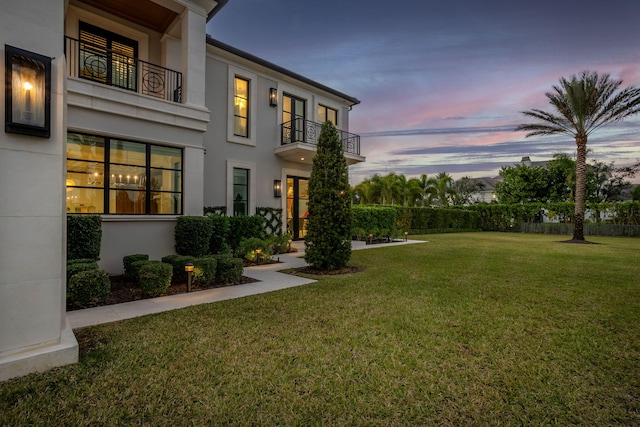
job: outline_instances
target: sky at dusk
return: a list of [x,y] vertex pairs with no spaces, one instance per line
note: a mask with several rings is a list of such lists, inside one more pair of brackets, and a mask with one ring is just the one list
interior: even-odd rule
[[[219,40],[361,100],[350,113],[350,132],[361,135],[361,154],[367,158],[366,162],[350,167],[351,183],[355,184],[374,174],[400,173],[409,177],[446,172],[455,177],[497,176],[501,166],[517,164],[524,155],[534,161],[548,160],[556,153],[575,154],[575,142],[569,137],[525,137],[525,132],[513,132],[516,125],[530,122],[519,111],[537,108],[551,111],[545,95],[559,79],[590,69],[624,81],[623,86],[640,86],[640,0],[460,0],[438,1],[412,0],[230,0],[208,24],[208,34]],[[605,128],[589,137],[590,158],[622,166],[640,160],[640,115]]]

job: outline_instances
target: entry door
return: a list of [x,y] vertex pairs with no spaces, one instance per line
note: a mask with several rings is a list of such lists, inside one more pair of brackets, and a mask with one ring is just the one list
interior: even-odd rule
[[287,230],[292,236],[293,240],[303,240],[306,235],[308,223],[308,179],[299,177],[287,177]]

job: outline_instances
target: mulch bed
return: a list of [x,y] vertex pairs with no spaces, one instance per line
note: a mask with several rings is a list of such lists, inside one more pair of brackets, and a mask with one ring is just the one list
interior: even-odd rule
[[[130,281],[124,276],[111,276],[111,290],[110,294],[105,301],[91,306],[93,307],[111,305],[140,300],[154,298],[143,294],[140,288]],[[257,282],[259,281],[242,275],[240,282],[236,283],[231,283],[213,282],[205,285],[192,283],[191,288],[191,292],[200,291],[202,290]],[[187,283],[178,283],[170,285],[160,296],[165,296],[186,293],[187,287]],[[67,311],[71,311],[86,308],[82,306],[76,306],[68,304]]]
[[319,276],[328,275],[336,275],[357,273],[363,271],[364,271],[364,267],[346,266],[340,269],[334,270],[321,270],[308,266],[295,269],[296,274],[297,273],[313,275],[321,275]]

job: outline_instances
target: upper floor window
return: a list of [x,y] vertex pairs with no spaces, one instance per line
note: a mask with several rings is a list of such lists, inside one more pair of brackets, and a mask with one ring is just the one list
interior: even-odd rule
[[100,136],[68,132],[67,141],[67,213],[149,214],[182,214],[182,150],[178,148],[161,146]]
[[249,88],[250,82],[247,80],[237,76],[234,79],[234,135],[249,138]]
[[337,117],[338,111],[332,108],[322,105],[318,105],[318,119],[320,123],[325,123],[323,122],[329,121],[333,123],[337,128],[338,124],[337,121]]
[[134,91],[137,91],[137,73],[136,60],[138,53],[138,43],[134,40],[80,21],[79,26],[80,58],[79,65],[79,76],[88,79]]
[[306,100],[285,93],[283,96],[282,118],[283,128],[282,143],[299,142],[303,142],[305,136]]

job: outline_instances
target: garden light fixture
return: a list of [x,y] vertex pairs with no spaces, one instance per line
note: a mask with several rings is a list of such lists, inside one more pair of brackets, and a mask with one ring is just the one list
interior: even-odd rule
[[187,272],[187,276],[188,280],[187,285],[187,292],[190,292],[191,288],[192,276],[192,274],[194,270],[194,264],[192,263],[188,263],[186,264],[185,265],[185,272]]

